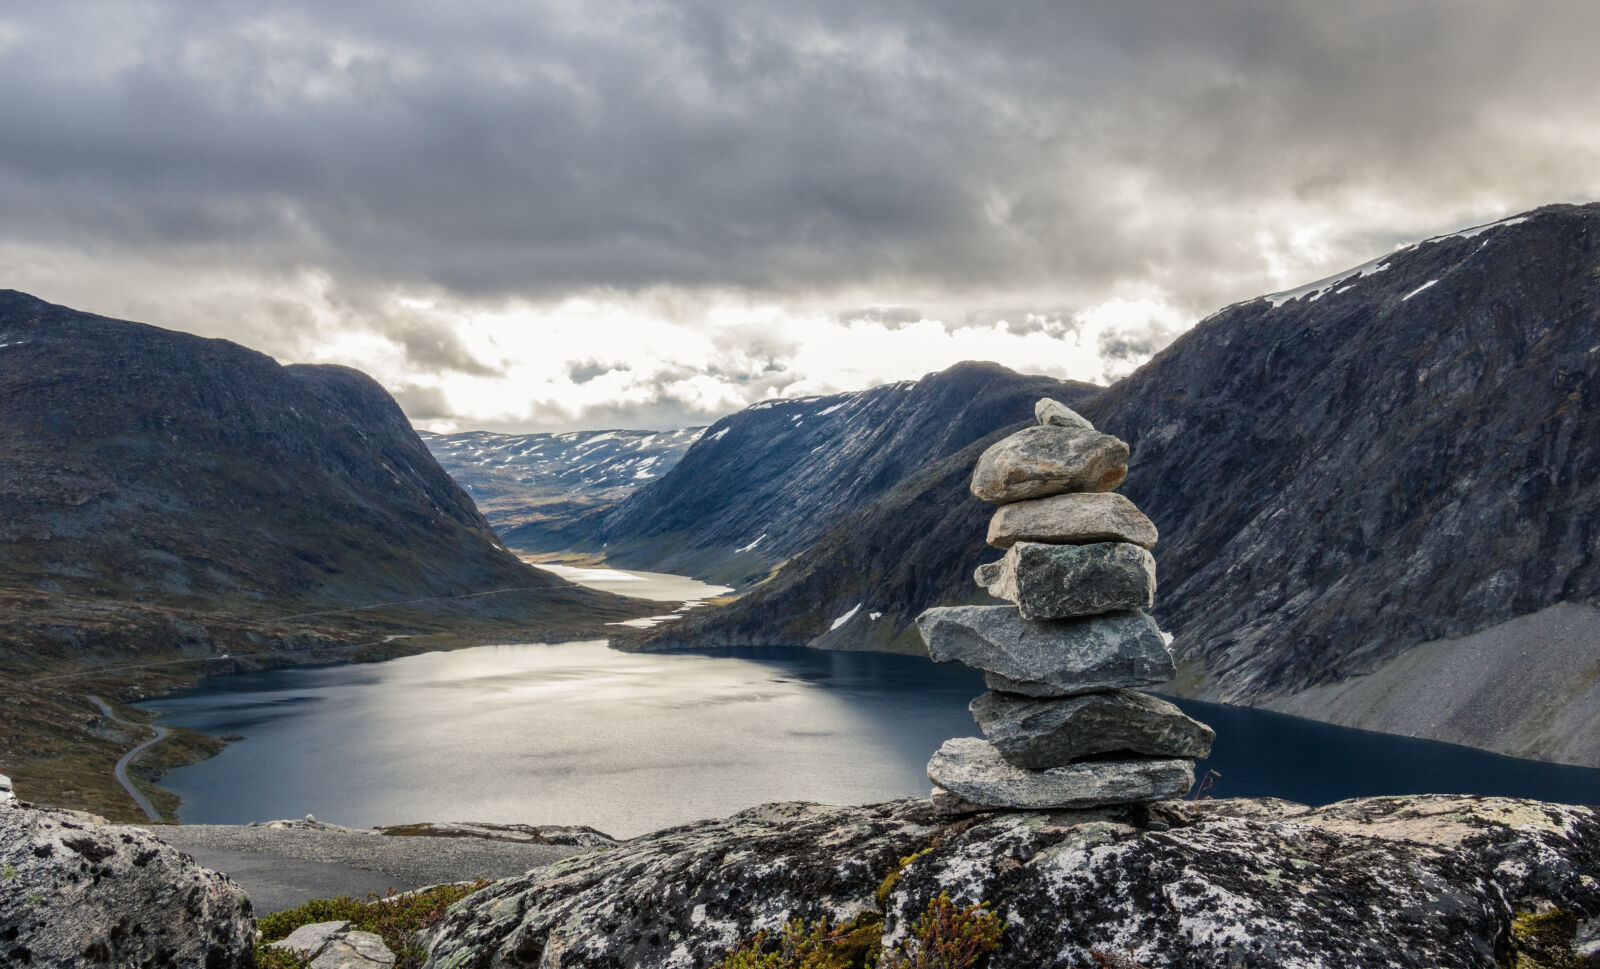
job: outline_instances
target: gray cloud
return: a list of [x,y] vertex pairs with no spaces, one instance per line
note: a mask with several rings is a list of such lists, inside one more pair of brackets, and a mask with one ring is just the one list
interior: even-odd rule
[[[196,0],[12,4],[1,18],[0,252],[148,261],[263,280],[322,272],[342,313],[391,338],[417,366],[492,375],[501,364],[473,356],[453,334],[378,304],[395,287],[415,287],[461,300],[553,300],[582,291],[731,290],[762,299],[943,306],[946,326],[983,325],[998,304],[1043,308],[1045,315],[1016,327],[1069,326],[1073,312],[1137,288],[1156,292],[1194,318],[1287,281],[1274,273],[1331,271],[1408,240],[1550,201],[1591,199],[1600,193],[1599,8],[1589,0],[1506,5],[1498,0],[1386,0],[1069,4],[1047,0],[976,6],[962,0],[750,4],[701,0],[625,5],[384,2],[221,4]],[[279,337],[264,322],[240,332],[288,355],[318,338],[284,306]],[[199,314],[149,291],[121,297],[157,321]],[[751,356],[782,362],[794,349],[745,335]],[[914,323],[905,309],[852,318]],[[33,260],[0,261],[26,285]],[[72,302],[88,290],[66,285],[43,296]],[[1160,335],[1105,350],[1144,353]]]

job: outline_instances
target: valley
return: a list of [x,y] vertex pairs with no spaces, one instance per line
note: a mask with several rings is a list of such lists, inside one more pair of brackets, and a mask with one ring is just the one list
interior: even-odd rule
[[[761,404],[714,424],[676,465],[598,517],[570,519],[567,534],[536,549],[714,578],[743,590],[738,599],[617,640],[625,650],[768,644],[920,652],[912,618],[930,605],[993,601],[971,583],[972,568],[998,555],[981,542],[987,511],[965,491],[976,454],[1024,414],[1021,399],[1053,393],[1134,449],[1125,491],[1159,523],[1160,622],[1176,636],[1177,695],[1275,709],[1527,757],[1600,766],[1591,738],[1600,734],[1600,655],[1592,649],[1593,610],[1600,602],[1595,481],[1600,451],[1600,206],[1556,206],[1409,246],[1322,282],[1226,307],[1111,388],[1048,386],[987,370],[994,399],[1017,388],[1016,403],[971,421],[966,388],[941,398],[940,385],[968,388],[983,370],[967,366],[867,394]],[[888,432],[935,431],[944,444],[911,454],[863,443]],[[888,422],[855,415],[913,397],[925,402],[914,418]],[[1561,609],[1563,633],[1529,617]]]

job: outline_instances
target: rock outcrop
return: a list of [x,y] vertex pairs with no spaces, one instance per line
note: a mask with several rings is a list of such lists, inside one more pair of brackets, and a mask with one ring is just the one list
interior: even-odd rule
[[[1494,798],[1421,796],[1362,799],[1314,809],[1275,800],[1184,801],[1076,812],[1020,812],[941,820],[923,800],[863,807],[778,804],[664,831],[493,885],[456,905],[429,937],[430,969],[703,968],[761,929],[776,930],[788,919],[881,920],[881,939],[893,945],[940,892],[962,905],[985,901],[1008,923],[987,969],[1092,966],[1092,950],[1129,957],[1152,969],[1214,969],[1221,966],[1321,969],[1392,969],[1393,965],[1497,968],[1550,945],[1574,967],[1600,936],[1600,820],[1594,809]],[[1527,931],[1540,918],[1557,927],[1553,933]]]
[[140,828],[107,826],[100,818],[76,812],[36,809],[8,797],[0,797],[0,964],[9,967],[123,966],[159,969],[246,969],[254,964],[255,922],[249,897],[225,876],[208,870]]

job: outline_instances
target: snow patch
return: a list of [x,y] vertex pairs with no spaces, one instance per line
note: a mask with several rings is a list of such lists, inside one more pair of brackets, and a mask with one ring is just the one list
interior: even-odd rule
[[735,554],[739,554],[753,550],[768,536],[764,533],[747,545],[739,548],[735,550]]
[[823,409],[817,413],[817,416],[823,416],[839,410],[845,406],[844,402],[839,404],[836,404]]
[[850,620],[862,607],[862,603],[857,603],[854,607],[844,614],[835,619],[830,626],[830,631],[836,630]]
[[1435,279],[1425,283],[1402,298],[1402,301],[1406,301],[1436,284],[1439,280]]
[[1451,238],[1469,239],[1495,228],[1516,225],[1528,221],[1528,217],[1516,217],[1467,228],[1455,233],[1430,238],[1424,241],[1436,241]]
[[876,621],[883,616],[883,612],[869,612],[869,620]]
[[727,434],[731,428],[726,428],[726,427],[709,437],[711,441],[719,440]]
[[[1299,288],[1269,295],[1265,298],[1272,302],[1275,309],[1287,302],[1309,296],[1311,301],[1315,301],[1328,292],[1333,291],[1342,284],[1353,284],[1352,280],[1384,271],[1389,268],[1393,253],[1370,261],[1350,270],[1309,283]],[[1345,285],[1339,292],[1349,289],[1351,285]]]

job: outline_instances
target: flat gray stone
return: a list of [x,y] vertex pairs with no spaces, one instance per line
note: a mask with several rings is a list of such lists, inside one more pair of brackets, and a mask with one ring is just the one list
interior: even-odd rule
[[986,589],[1000,580],[1004,565],[1003,560],[979,565],[974,572],[974,578],[978,587]]
[[972,806],[1029,810],[1072,809],[1163,800],[1183,796],[1193,784],[1193,762],[1182,759],[1140,759],[1088,761],[1044,770],[1025,770],[1007,763],[992,743],[976,738],[956,738],[946,741],[928,763],[928,776],[936,785]]
[[329,921],[301,926],[284,939],[270,944],[269,948],[284,949],[305,958],[310,958],[309,969],[392,969],[398,959],[377,934],[353,929],[348,921]]
[[1127,444],[1115,437],[1079,427],[1040,425],[1021,430],[986,448],[977,463],[970,488],[973,495],[988,502],[1005,503],[1071,492],[1105,492],[1114,489],[1125,477],[1129,451]]
[[363,931],[353,930],[333,940],[311,961],[309,969],[392,969],[398,959],[386,946],[377,934]]
[[1081,428],[1089,430],[1095,430],[1091,422],[1061,402],[1045,397],[1036,403],[1035,414],[1038,424]]
[[1125,496],[1111,492],[1086,492],[1057,495],[1005,504],[997,508],[990,522],[987,538],[989,545],[1007,549],[1020,540],[1060,544],[1083,544],[1114,541],[1131,543],[1148,548],[1156,544],[1158,537],[1156,526]]
[[[1141,612],[1113,613],[1093,617],[1047,620],[1024,620],[1012,606],[958,606],[927,609],[916,620],[931,658],[937,662],[960,662],[985,671],[991,688],[1037,696],[1064,696],[1118,688],[1150,686],[1172,679],[1176,671],[1162,634],[1153,619]],[[991,679],[998,674],[1004,686]]]
[[303,956],[310,956],[320,952],[330,940],[343,934],[350,929],[351,923],[347,921],[327,921],[300,926],[284,939],[269,944],[268,948],[287,950]]
[[1152,696],[1125,689],[1061,699],[1038,699],[991,691],[973,700],[969,707],[982,732],[1009,764],[1026,769],[1041,769],[1059,766],[1085,757],[1122,751],[1148,756],[1195,759],[1208,757],[1215,735],[1213,729],[1185,715],[1176,705]]
[[980,573],[991,580],[984,586],[991,595],[1017,603],[1020,614],[1027,619],[1064,618],[1152,608],[1156,589],[1155,561],[1148,549],[1129,543],[1098,543],[1086,545],[1059,545],[1020,541],[1011,547],[996,568],[980,567]]

